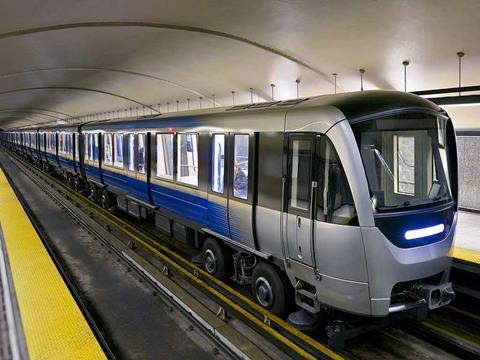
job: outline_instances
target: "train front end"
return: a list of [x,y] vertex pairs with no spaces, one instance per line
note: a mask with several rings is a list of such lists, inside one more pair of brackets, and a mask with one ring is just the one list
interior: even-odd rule
[[451,255],[457,219],[458,200],[457,161],[455,134],[451,120],[440,108],[411,107],[390,110],[350,120],[350,124],[363,165],[370,198],[368,206],[373,216],[373,226],[361,226],[368,276],[371,316],[383,316],[412,308],[425,308],[432,309],[448,304],[454,296],[452,285],[448,282],[451,262]]

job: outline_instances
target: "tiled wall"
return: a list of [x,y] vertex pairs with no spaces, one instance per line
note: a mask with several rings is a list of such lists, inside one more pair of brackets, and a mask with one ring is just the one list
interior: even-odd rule
[[462,136],[457,138],[459,174],[459,203],[460,207],[476,209],[480,209],[480,136]]

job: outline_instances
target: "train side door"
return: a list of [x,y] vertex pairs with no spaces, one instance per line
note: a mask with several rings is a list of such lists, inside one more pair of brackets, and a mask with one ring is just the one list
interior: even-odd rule
[[287,212],[287,247],[289,258],[303,263],[307,265],[313,265],[312,243],[313,239],[313,229],[312,196],[313,186],[312,178],[314,162],[315,148],[315,134],[289,134],[288,170]]
[[130,187],[132,190],[132,195],[138,199],[149,204],[148,174],[149,157],[148,150],[148,133],[128,133],[126,140],[127,150],[125,154],[127,162],[127,174],[129,174],[129,178],[135,179],[133,181],[129,181]]
[[255,176],[254,172],[255,146],[256,138],[254,133],[230,133],[229,139],[228,154],[229,163],[228,166],[228,213],[230,232],[230,238],[235,241],[254,249],[258,248],[256,242],[254,232],[254,182]]
[[229,177],[228,170],[228,135],[224,133],[213,133],[210,137],[210,160],[211,158],[208,191],[208,220],[210,229],[215,232],[226,237],[230,238],[230,232],[228,210],[228,181]]

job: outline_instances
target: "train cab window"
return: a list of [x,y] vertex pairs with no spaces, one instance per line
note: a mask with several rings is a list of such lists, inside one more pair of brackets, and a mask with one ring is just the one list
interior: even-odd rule
[[133,134],[128,134],[128,165],[127,167],[129,171],[135,171],[135,135]]
[[114,166],[118,168],[123,168],[124,164],[123,163],[123,134],[115,134],[115,143],[114,147],[115,151],[114,162]]
[[145,150],[146,142],[146,134],[138,134],[138,172],[142,174],[145,174],[145,168],[146,148]]
[[358,225],[358,220],[350,188],[343,167],[336,151],[333,145],[327,136],[322,135],[317,137],[316,164],[316,169],[318,181],[317,200],[317,220],[331,223],[347,225]]
[[290,198],[290,206],[299,210],[308,211],[310,207],[311,170],[312,166],[312,140],[303,138],[293,138],[290,145],[291,157],[291,175]]
[[415,196],[415,136],[393,135],[394,145],[394,180],[395,178],[394,190],[396,193]]
[[198,186],[198,134],[178,134],[178,165],[177,178],[178,182],[194,186]]
[[173,179],[173,134],[156,134],[157,142],[157,168],[156,173],[157,177],[165,178],[169,179]]
[[108,133],[104,133],[104,161],[106,165],[112,165],[113,163],[113,151],[112,134]]
[[225,157],[225,134],[214,134],[212,140],[212,168],[211,187],[212,191],[219,193],[224,193],[224,179]]

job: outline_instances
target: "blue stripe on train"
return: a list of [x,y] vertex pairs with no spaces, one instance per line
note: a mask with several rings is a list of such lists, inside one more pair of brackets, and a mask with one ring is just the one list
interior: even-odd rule
[[[157,184],[150,183],[153,205],[168,211],[197,224],[202,227],[206,227],[225,236],[229,237],[228,223],[225,214],[225,207],[198,196],[162,186]],[[122,191],[142,201],[148,202],[148,196],[145,182],[136,179],[122,174],[114,173],[105,169],[101,169],[104,179],[104,184],[117,187]]]
[[[225,214],[226,210],[225,206],[209,201],[204,198],[173,189],[168,188],[157,184],[151,183],[151,190],[153,206],[173,213],[192,222],[197,224],[201,227],[206,227],[224,236],[231,238],[229,229],[228,220]],[[116,188],[122,192],[144,202],[149,202],[146,183],[135,178],[107,170],[102,167],[103,182],[105,185]],[[100,170],[98,167],[85,164],[85,171],[88,178],[100,183]],[[235,224],[231,224],[231,230],[238,242],[242,242],[242,232]],[[73,161],[65,158],[59,157],[61,164],[69,164],[73,170]]]
[[99,183],[101,182],[100,173],[100,169],[97,167],[86,164],[84,164],[85,173],[87,178]]

